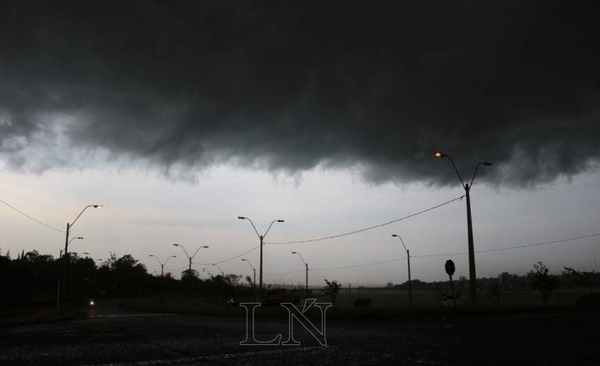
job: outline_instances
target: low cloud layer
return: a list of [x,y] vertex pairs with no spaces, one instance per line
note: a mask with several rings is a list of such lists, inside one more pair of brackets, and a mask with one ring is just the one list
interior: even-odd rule
[[132,1],[29,4],[16,1],[0,4],[0,156],[10,168],[34,171],[77,166],[83,160],[72,151],[101,151],[104,159],[140,159],[168,172],[171,167],[192,171],[218,163],[297,173],[319,165],[333,168],[360,167],[368,181],[455,183],[455,173],[449,164],[432,159],[434,149],[450,153],[466,178],[480,160],[494,161],[494,167],[480,171],[480,179],[511,186],[528,186],[594,169],[599,156],[600,96],[599,6],[594,2],[551,4],[547,2],[441,1],[388,2],[348,1],[245,2],[241,1]]

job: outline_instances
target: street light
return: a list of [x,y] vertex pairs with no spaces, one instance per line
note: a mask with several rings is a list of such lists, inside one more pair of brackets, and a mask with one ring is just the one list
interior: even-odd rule
[[264,239],[272,226],[275,222],[282,223],[285,221],[281,219],[273,220],[266,231],[263,235],[259,234],[255,226],[250,218],[241,216],[238,216],[238,219],[243,220],[248,220],[251,224],[253,228],[260,240],[260,252],[259,275],[259,291],[262,296],[263,282],[263,243]]
[[85,238],[80,236],[79,237],[75,237],[71,238],[70,242],[69,240],[69,246],[72,241],[77,239],[78,240],[82,240]]
[[191,271],[192,261],[200,249],[205,248],[209,248],[209,246],[199,246],[195,252],[192,256],[189,255],[183,245],[181,244],[174,243],[173,246],[176,246],[181,248],[184,252],[189,261],[188,274],[191,275]]
[[410,253],[406,246],[405,245],[401,236],[397,234],[392,234],[392,237],[396,237],[399,238],[407,254],[408,268],[408,278],[409,298],[409,307],[413,308],[412,307],[412,293],[411,278],[410,257]]
[[[67,284],[68,262],[68,247],[70,243],[69,238],[70,230],[72,227],[86,210],[91,207],[94,208],[102,208],[103,206],[99,204],[85,206],[79,214],[71,223],[67,223],[66,231],[65,244],[65,249],[63,255],[63,269],[62,298],[62,302],[66,301],[67,291]],[[58,311],[61,312],[61,303],[60,294],[61,290],[57,291],[57,303]],[[81,237],[77,237],[73,239],[79,238],[84,239]]]
[[306,295],[308,298],[308,272],[309,270],[308,265],[304,260],[302,256],[299,252],[293,251],[292,254],[298,254],[305,266],[306,272],[306,284],[305,289]]
[[213,267],[216,266],[220,272],[222,277],[224,278],[224,273],[219,265],[215,263],[216,264],[212,264]]
[[249,260],[245,259],[241,259],[241,261],[247,262],[253,271],[253,286],[256,287],[256,272],[255,268],[254,268]]
[[150,254],[149,256],[155,258],[161,267],[161,277],[165,276],[164,275],[164,265],[166,265],[170,258],[176,258],[176,256],[174,255],[170,256],[163,262],[160,261],[156,255]]
[[192,303],[191,302],[192,290],[192,274],[191,270],[192,262],[193,259],[201,248],[209,248],[209,246],[199,246],[195,252],[192,256],[189,255],[183,245],[181,244],[174,243],[173,246],[176,246],[181,248],[184,252],[186,256],[189,260],[188,274],[189,278],[189,284],[190,282],[189,289],[189,295],[188,302]]
[[78,239],[76,240],[81,240],[85,238],[83,237],[74,237],[70,239],[68,243],[68,245],[72,245],[71,244],[72,241]]
[[469,278],[470,286],[470,304],[475,305],[477,300],[476,299],[477,292],[476,291],[476,272],[474,252],[474,245],[472,224],[472,220],[470,198],[470,190],[472,186],[479,167],[482,165],[488,167],[493,164],[490,162],[479,162],[475,168],[470,183],[465,183],[462,178],[452,158],[447,154],[440,152],[435,152],[433,157],[440,158],[448,158],[452,164],[459,179],[465,191],[467,211],[468,241]]

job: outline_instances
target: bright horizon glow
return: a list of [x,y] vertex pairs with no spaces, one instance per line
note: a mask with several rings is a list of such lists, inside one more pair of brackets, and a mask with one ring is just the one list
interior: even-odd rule
[[[225,274],[252,275],[251,270],[237,258],[224,262],[220,261],[251,251],[244,255],[258,260],[257,238],[248,234],[248,228],[238,223],[233,212],[248,212],[259,231],[266,230],[273,217],[288,215],[288,222],[269,233],[264,249],[264,283],[304,284],[304,271],[289,254],[290,246],[270,243],[304,240],[343,233],[387,222],[463,195],[461,187],[436,188],[418,184],[396,185],[392,184],[374,185],[365,183],[348,171],[331,171],[316,169],[305,173],[300,179],[222,166],[203,172],[196,184],[169,180],[140,171],[88,170],[81,172],[48,172],[42,175],[15,174],[4,170],[0,186],[0,197],[40,221],[59,228],[65,215],[93,195],[110,204],[111,209],[103,211],[90,220],[83,220],[74,227],[74,234],[85,234],[86,240],[77,247],[90,252],[94,258],[108,258],[111,252],[119,256],[130,254],[147,266],[149,273],[160,268],[156,262],[147,260],[149,252],[164,258],[173,255],[174,242],[211,242],[211,251],[199,251],[193,262],[193,268],[215,264],[223,266]],[[505,271],[521,275],[531,270],[533,263],[542,260],[557,275],[566,265],[581,270],[597,270],[593,255],[600,250],[597,237],[563,243],[483,253],[511,246],[526,245],[596,233],[595,217],[599,214],[600,200],[594,192],[600,181],[600,173],[582,175],[531,190],[498,189],[479,183],[472,191],[476,260],[479,277],[495,277]],[[430,255],[467,252],[464,200],[387,226],[335,239],[295,245],[312,261],[312,284],[319,287],[325,278],[366,286],[404,283],[407,279],[404,266],[406,252],[389,236],[395,231],[402,231],[404,240],[411,245],[412,278],[424,281],[442,280],[445,276],[443,265],[448,258],[456,263],[456,277],[468,275],[466,255],[426,257]],[[0,214],[5,239],[1,254],[35,250],[57,257],[64,244],[64,235],[35,223],[3,205]],[[187,258],[171,259],[165,271],[178,277],[188,264]]]

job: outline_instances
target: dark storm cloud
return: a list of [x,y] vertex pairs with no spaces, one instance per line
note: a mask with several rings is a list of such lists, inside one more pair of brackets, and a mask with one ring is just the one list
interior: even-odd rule
[[[0,144],[5,161],[16,167],[27,163],[27,156],[18,153],[40,141],[48,129],[64,135],[71,147],[109,150],[113,158],[123,156],[149,161],[163,169],[178,166],[193,170],[219,162],[295,172],[321,165],[332,167],[361,166],[368,181],[445,181],[456,179],[449,164],[431,159],[431,152],[438,149],[452,155],[466,177],[479,160],[494,160],[495,167],[481,172],[482,178],[508,184],[529,185],[579,173],[591,168],[599,157],[600,88],[599,9],[595,2],[566,2],[556,6],[548,2],[348,1],[245,2],[241,1],[137,1],[25,4],[14,1],[0,4]],[[48,125],[65,124],[58,132]]]

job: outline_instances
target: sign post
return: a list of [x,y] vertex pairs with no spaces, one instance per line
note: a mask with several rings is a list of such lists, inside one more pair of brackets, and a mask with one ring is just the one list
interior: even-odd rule
[[445,264],[445,270],[446,272],[449,276],[450,280],[451,290],[454,307],[456,308],[456,301],[454,289],[453,285],[453,281],[452,277],[455,272],[455,265],[453,261],[451,260],[447,260]]

